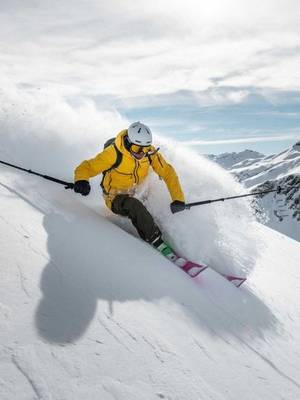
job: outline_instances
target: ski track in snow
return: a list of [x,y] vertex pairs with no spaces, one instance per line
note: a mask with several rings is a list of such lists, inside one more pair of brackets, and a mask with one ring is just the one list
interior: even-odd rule
[[41,399],[50,399],[52,398],[48,396],[44,396],[43,392],[40,390],[38,386],[34,381],[29,375],[28,370],[28,366],[26,367],[22,367],[15,356],[12,356],[12,361],[13,363],[20,372],[25,378],[29,384],[36,398],[40,400]]

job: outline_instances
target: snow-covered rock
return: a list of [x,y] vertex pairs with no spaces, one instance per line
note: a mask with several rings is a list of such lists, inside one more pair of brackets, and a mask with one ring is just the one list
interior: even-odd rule
[[281,178],[268,181],[258,185],[251,191],[259,191],[272,190],[280,187],[281,189],[279,193],[275,192],[257,196],[257,201],[253,203],[253,205],[258,217],[269,226],[287,235],[296,240],[300,241],[300,174],[291,174]]

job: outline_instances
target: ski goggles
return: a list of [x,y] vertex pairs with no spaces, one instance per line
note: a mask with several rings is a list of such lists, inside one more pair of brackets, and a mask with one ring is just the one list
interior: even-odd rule
[[130,147],[130,152],[136,159],[140,160],[146,156],[150,151],[151,150],[151,146],[140,146],[135,144],[131,144]]
[[140,146],[135,144],[131,144],[130,149],[131,152],[134,153],[138,153],[136,154],[142,153],[147,154],[151,149],[151,145],[147,146]]

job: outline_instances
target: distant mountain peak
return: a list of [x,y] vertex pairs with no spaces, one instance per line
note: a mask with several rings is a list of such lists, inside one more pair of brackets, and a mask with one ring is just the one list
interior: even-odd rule
[[293,149],[297,151],[300,151],[300,140],[293,145]]
[[239,164],[245,161],[246,160],[254,160],[261,159],[265,157],[265,155],[256,151],[248,149],[246,149],[240,152],[234,152],[228,153],[230,152],[223,153],[216,155],[208,155],[208,157],[222,166],[227,169],[230,169],[237,164]]

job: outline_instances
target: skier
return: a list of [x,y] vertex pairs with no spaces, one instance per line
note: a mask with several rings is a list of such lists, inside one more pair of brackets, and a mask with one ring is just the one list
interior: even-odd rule
[[155,247],[167,257],[172,259],[173,251],[162,239],[162,233],[147,209],[134,195],[135,187],[143,182],[150,170],[150,166],[166,184],[172,199],[170,206],[172,214],[185,209],[185,198],[178,177],[173,167],[169,164],[152,144],[152,134],[149,127],[139,122],[134,122],[126,129],[121,131],[115,138],[108,141],[101,152],[94,158],[82,162],[75,170],[75,182],[74,191],[84,196],[88,195],[90,191],[89,179],[101,173],[103,174],[101,185],[106,205],[114,213],[129,218],[137,230],[141,238]]

